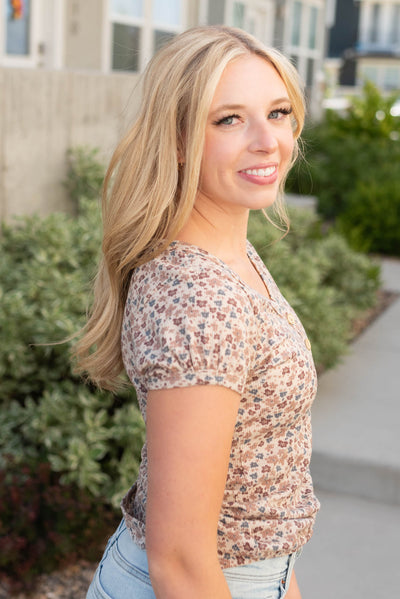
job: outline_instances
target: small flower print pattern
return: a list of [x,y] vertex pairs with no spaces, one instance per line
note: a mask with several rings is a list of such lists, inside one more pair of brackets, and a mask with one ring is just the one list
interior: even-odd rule
[[[314,494],[310,473],[311,441],[310,409],[316,393],[316,372],[304,329],[294,312],[281,294],[267,269],[248,241],[248,255],[269,290],[270,299],[252,289],[225,263],[198,247],[175,241],[159,256],[135,270],[128,293],[122,330],[122,351],[126,372],[136,389],[140,409],[146,422],[146,398],[149,390],[198,385],[222,385],[240,393],[241,400],[233,437],[226,486],[220,513],[218,531],[218,553],[221,567],[226,568],[295,552],[310,539],[319,504]],[[127,525],[136,544],[144,550],[147,485],[147,451],[145,443],[137,481],[122,501],[122,509]]]

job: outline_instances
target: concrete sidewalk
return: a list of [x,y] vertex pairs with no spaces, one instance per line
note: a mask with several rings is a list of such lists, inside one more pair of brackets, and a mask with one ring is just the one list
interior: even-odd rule
[[[321,376],[317,398],[313,410],[313,448],[312,471],[317,493],[321,502],[321,510],[316,523],[314,537],[306,547],[296,568],[303,599],[383,599],[387,597],[400,597],[400,567],[397,554],[400,543],[400,296],[352,345],[351,352],[336,369],[326,372]],[[387,290],[400,292],[400,261],[389,259],[382,262],[383,287]]]

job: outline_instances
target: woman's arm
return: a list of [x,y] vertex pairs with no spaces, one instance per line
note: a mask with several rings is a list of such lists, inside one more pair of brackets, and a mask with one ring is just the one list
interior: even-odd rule
[[239,394],[222,386],[201,386],[154,391],[149,393],[147,404],[148,481],[148,494],[146,512],[146,542],[150,576],[157,599],[230,599],[231,596],[217,557],[217,524],[225,486],[233,431],[235,425],[240,398]]
[[293,570],[292,574],[288,591],[286,595],[285,594],[285,599],[301,599],[301,595],[300,590],[298,586],[296,576],[294,571]]

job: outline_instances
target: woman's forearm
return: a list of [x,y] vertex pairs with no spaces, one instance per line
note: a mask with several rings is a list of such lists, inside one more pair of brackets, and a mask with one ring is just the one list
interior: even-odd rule
[[146,546],[150,576],[157,599],[232,599],[217,556],[218,523],[225,487],[233,433],[241,395],[227,388],[210,385],[198,385],[189,388],[163,389],[149,392],[147,400],[147,435],[148,481],[146,511]]
[[149,569],[151,582],[157,599],[231,599],[231,595],[227,584],[218,561],[192,559],[188,556],[180,557],[175,555],[159,558],[149,559]]

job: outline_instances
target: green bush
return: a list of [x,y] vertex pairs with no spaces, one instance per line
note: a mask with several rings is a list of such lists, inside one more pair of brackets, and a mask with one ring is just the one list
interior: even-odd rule
[[399,190],[400,180],[391,174],[380,181],[358,181],[352,191],[348,194],[346,210],[338,218],[338,228],[347,238],[352,246],[362,251],[388,254],[400,256],[400,194]]
[[98,161],[98,149],[80,146],[67,151],[67,158],[68,164],[67,177],[64,184],[70,196],[74,201],[78,208],[81,197],[92,199],[98,198],[104,177],[104,166]]
[[71,343],[56,343],[78,331],[83,324],[89,299],[89,284],[95,271],[100,243],[100,223],[97,203],[81,198],[79,217],[72,218],[62,214],[54,214],[42,219],[36,216],[21,219],[14,225],[4,225],[0,242],[0,284],[2,344],[0,348],[0,455],[11,454],[17,460],[48,461],[61,476],[61,481],[76,484],[93,495],[103,497],[115,505],[137,472],[144,429],[133,390],[117,397],[86,386],[72,373],[69,355]]
[[292,172],[289,183],[291,190],[301,193],[312,193],[318,197],[318,212],[326,219],[339,219],[341,231],[355,249],[400,255],[400,176],[396,166],[400,160],[400,118],[391,115],[390,110],[396,96],[383,97],[371,83],[366,83],[362,97],[353,99],[346,115],[340,115],[328,110],[325,120],[317,125],[310,125],[305,132],[305,159]]
[[[65,560],[75,530],[86,525],[79,515],[72,516],[80,502],[115,508],[136,477],[144,435],[144,425],[136,403],[133,388],[117,396],[86,385],[71,371],[70,356],[71,343],[57,343],[78,331],[83,324],[90,295],[89,283],[95,273],[101,240],[100,212],[96,197],[99,191],[100,177],[94,194],[92,175],[86,176],[85,168],[77,177],[74,194],[87,193],[93,197],[76,197],[79,212],[76,217],[56,213],[44,218],[33,216],[20,219],[11,225],[3,225],[0,240],[0,329],[3,335],[0,350],[0,474],[0,530],[8,532],[11,505],[5,497],[18,497],[24,515],[14,537],[7,532],[8,551],[15,556],[15,562],[8,560],[3,567],[14,573],[20,560],[19,533],[31,543],[34,536],[49,538],[51,526],[47,529],[46,514],[50,514],[46,485],[61,496],[49,518],[50,524],[71,498],[73,488],[77,504],[68,511],[71,516],[56,523],[57,543],[53,543],[53,557],[38,546],[28,545],[35,556],[34,572],[46,570],[57,560]],[[320,368],[334,365],[346,349],[352,318],[374,302],[379,276],[378,269],[365,257],[353,252],[339,235],[322,236],[320,220],[308,211],[293,212],[291,233],[278,243],[273,243],[277,233],[260,214],[252,214],[249,231],[250,238],[270,269],[282,291],[301,317],[312,343],[316,363]],[[95,153],[86,158],[90,172],[97,172]],[[34,472],[43,473],[45,484],[35,487]]]

